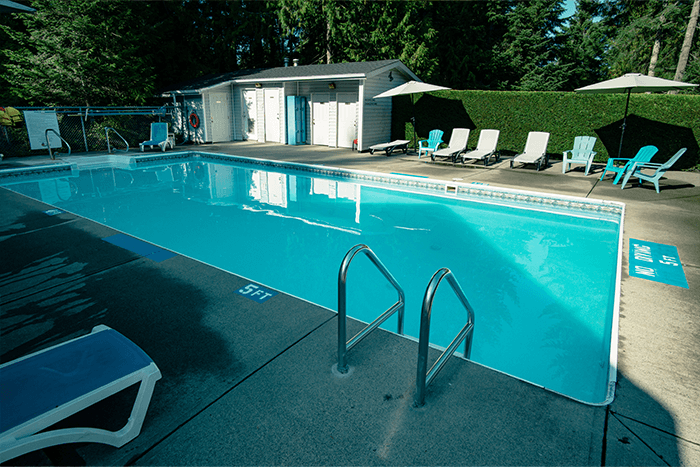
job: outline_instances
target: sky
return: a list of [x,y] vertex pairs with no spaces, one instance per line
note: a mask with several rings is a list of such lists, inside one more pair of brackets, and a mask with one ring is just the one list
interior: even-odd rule
[[564,4],[565,10],[565,11],[562,15],[562,17],[566,18],[572,16],[575,11],[575,0],[565,0]]

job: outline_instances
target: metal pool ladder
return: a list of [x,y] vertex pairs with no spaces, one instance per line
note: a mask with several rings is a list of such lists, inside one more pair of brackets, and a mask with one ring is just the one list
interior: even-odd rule
[[[337,372],[344,374],[349,370],[346,360],[346,353],[393,314],[398,311],[398,333],[403,334],[405,296],[404,291],[393,276],[370,248],[363,244],[358,244],[350,249],[344,258],[341,264],[338,277],[338,357]],[[347,334],[346,282],[349,265],[356,255],[361,252],[365,254],[398,292],[398,299],[396,303],[352,338],[346,342]]]
[[[469,358],[471,350],[474,324],[474,312],[461,287],[452,273],[448,268],[441,268],[432,276],[423,299],[419,335],[419,344],[416,387],[415,405],[419,407],[424,405],[426,388],[432,381],[463,340],[465,340],[464,357]],[[430,324],[432,306],[435,293],[441,281],[446,278],[448,282],[459,299],[466,309],[468,314],[468,321],[448,347],[433,365],[426,375],[428,353]]]
[[[110,129],[112,131],[123,141],[126,146],[125,152],[128,152],[129,148],[129,145],[125,138],[117,132],[114,128],[110,127],[106,127],[105,129],[107,146],[108,153],[111,153],[112,151],[109,138],[109,133]],[[113,150],[117,151],[116,146]]]

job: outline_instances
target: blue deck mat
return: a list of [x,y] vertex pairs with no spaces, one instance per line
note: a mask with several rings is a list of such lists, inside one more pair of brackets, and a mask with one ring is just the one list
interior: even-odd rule
[[629,249],[629,272],[630,276],[641,278],[663,283],[674,286],[689,288],[679,256],[677,248],[674,246],[644,241],[630,238]]
[[116,234],[109,237],[102,238],[102,240],[128,250],[139,255],[146,257],[156,262],[160,262],[178,255],[174,253],[147,242],[135,238],[124,234]]

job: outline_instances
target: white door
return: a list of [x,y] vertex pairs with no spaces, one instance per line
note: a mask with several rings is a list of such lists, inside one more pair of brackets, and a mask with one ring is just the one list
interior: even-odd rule
[[264,93],[265,103],[265,141],[270,142],[280,142],[280,116],[279,93],[279,89],[265,89]]
[[213,92],[210,95],[210,108],[211,106],[210,118],[212,133],[212,142],[223,142],[232,140],[231,133],[231,111],[230,106],[229,93]]
[[351,148],[353,141],[356,137],[357,119],[357,104],[352,95],[344,95],[338,94],[338,120],[337,147]]
[[243,138],[249,140],[258,140],[257,131],[257,119],[256,92],[253,88],[252,90],[242,90],[242,113],[241,117]]
[[[317,101],[318,100],[313,100],[312,111],[312,144],[317,145],[328,145],[328,137],[329,129],[328,125],[329,115],[329,98],[326,96]],[[318,97],[315,95],[314,99]]]

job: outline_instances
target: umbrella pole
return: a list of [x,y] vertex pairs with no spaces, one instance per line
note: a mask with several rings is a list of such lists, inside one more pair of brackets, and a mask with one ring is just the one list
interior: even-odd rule
[[618,158],[622,157],[621,156],[621,153],[624,134],[626,126],[626,118],[628,111],[629,104],[631,92],[631,89],[629,89],[627,98],[626,103],[625,111],[623,121],[621,128],[622,129],[621,134],[618,153]]
[[415,104],[413,94],[411,95],[412,107],[412,111],[413,115],[411,120],[413,131],[413,144],[414,152],[417,148],[417,141],[415,119]]

